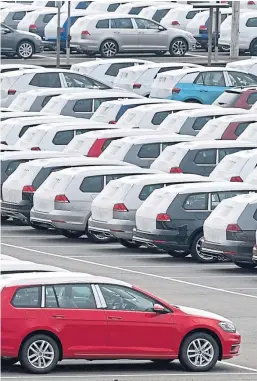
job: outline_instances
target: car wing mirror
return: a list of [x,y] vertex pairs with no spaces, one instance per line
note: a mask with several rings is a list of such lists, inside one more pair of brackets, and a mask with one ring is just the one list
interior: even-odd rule
[[154,303],[153,310],[154,312],[159,313],[167,313],[167,309],[163,306],[157,303],[155,305]]

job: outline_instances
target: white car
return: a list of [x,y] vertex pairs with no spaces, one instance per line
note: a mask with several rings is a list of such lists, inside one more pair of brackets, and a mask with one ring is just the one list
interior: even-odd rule
[[11,111],[7,112],[5,111],[0,113],[0,118],[1,122],[5,121],[5,120],[18,118],[22,117],[39,116],[45,115],[43,113],[35,112],[31,112],[15,111]]
[[[257,10],[253,10],[248,12],[249,11],[240,12],[239,27],[239,51],[244,52],[249,51],[252,56],[255,56],[257,53]],[[231,44],[231,32],[232,16],[230,16],[221,24],[220,33],[219,46],[229,49]]]
[[0,144],[0,151],[1,153],[4,152],[20,151],[21,149],[13,147],[13,146],[8,145],[1,143]]
[[17,26],[20,21],[25,17],[27,13],[36,10],[34,9],[39,9],[43,7],[33,7],[33,5],[25,5],[19,4],[19,6],[5,8],[1,10],[1,22],[5,24],[14,29],[17,29]]
[[240,151],[236,153],[226,156],[216,167],[210,175],[210,177],[213,181],[215,180],[219,180],[235,182],[240,182],[249,181],[249,177],[252,172],[257,166],[257,148],[252,150]]
[[170,103],[165,104],[149,105],[139,106],[131,110],[127,110],[127,111],[119,120],[116,126],[120,128],[136,128],[151,129],[156,130],[169,114],[176,113],[183,110],[188,110],[201,108],[205,107],[201,105],[193,103],[186,103],[174,101],[170,101]]
[[42,109],[53,97],[68,93],[68,94],[72,93],[76,93],[86,91],[82,88],[44,88],[42,89],[38,88],[35,90],[30,90],[23,93],[18,94],[11,104],[10,107],[16,110],[34,112],[40,112]]
[[102,154],[109,145],[114,141],[125,137],[134,136],[142,136],[151,134],[155,135],[157,133],[153,130],[143,129],[123,129],[119,128],[119,129],[106,130],[89,132],[86,134],[79,135],[74,137],[70,143],[65,147],[64,152],[77,152],[88,157],[97,157]]
[[252,74],[257,75],[257,58],[253,57],[252,58],[244,60],[233,61],[226,64],[227,69],[228,68],[237,69],[237,70],[246,72]]
[[124,99],[128,99],[141,98],[141,97],[131,92],[124,91],[123,89],[119,90],[120,89],[114,90],[88,90],[82,94],[80,93],[76,94],[72,93],[70,94],[66,94],[52,98],[41,111],[42,113],[57,114],[71,116],[78,118],[90,119],[94,113],[102,103],[113,100]]
[[[35,127],[42,124],[48,124],[49,128],[53,123],[60,123],[70,122],[74,123],[74,119],[74,118],[62,116],[58,115],[58,116],[53,115],[47,116],[41,116],[14,118],[13,120],[12,118],[2,122],[1,125],[1,144],[11,145],[16,143],[24,134],[28,129]],[[75,122],[76,123],[77,118]]]
[[172,9],[162,18],[161,23],[163,26],[167,27],[171,27],[184,30],[187,30],[187,26],[194,18],[198,13],[202,12],[202,10],[200,9],[194,9],[192,6],[179,4],[181,6],[180,7],[173,9]]
[[79,74],[88,75],[101,81],[102,81],[110,86],[112,86],[114,82],[115,78],[118,74],[120,70],[128,67],[149,64],[152,62],[150,61],[142,60],[134,58],[115,58],[107,60],[98,59],[91,61],[87,61],[73,64],[71,67],[71,71],[79,73]]
[[[153,4],[145,8],[140,12],[140,16],[157,22],[163,25],[162,22],[163,17],[170,11],[173,12],[175,9],[180,7],[180,4],[173,2],[170,3],[168,2],[161,4],[162,3],[159,4],[154,2]],[[171,27],[171,25],[168,26]]]
[[[256,123],[251,123],[243,132],[239,137],[238,140],[240,141],[244,140],[245,141],[251,141],[257,143],[257,123],[255,122]],[[253,110],[252,110],[253,112],[255,111]]]
[[0,260],[3,261],[20,261],[20,260],[14,257],[7,255],[1,254],[0,256]]
[[110,128],[115,128],[114,126],[110,126],[106,124],[97,124],[95,123],[91,125],[87,124],[86,125],[73,123],[66,126],[64,122],[62,125],[58,124],[51,124],[50,126],[46,124],[41,124],[41,125],[27,130],[14,146],[18,148],[28,149],[35,150],[46,150],[61,151],[70,143],[74,136],[85,133],[90,131],[107,129]]
[[24,70],[0,74],[1,88],[1,105],[6,107],[10,105],[18,94],[21,93],[38,88],[85,88],[89,89],[93,88],[102,89],[109,89],[110,87],[90,77],[71,72],[70,70],[60,69],[50,69],[42,68],[44,69]]
[[159,100],[145,98],[141,99],[127,99],[111,101],[107,101],[101,104],[100,106],[89,120],[103,123],[116,124],[125,112],[143,105],[167,104],[168,101],[164,100],[164,102],[160,102]]
[[[248,183],[250,183],[254,185],[257,185],[257,168],[255,165],[255,167],[249,174],[244,181]],[[256,164],[257,166],[257,162],[256,160]]]
[[23,64],[10,64],[6,63],[8,64],[1,64],[0,67],[0,72],[1,74],[9,72],[18,71],[16,70],[21,70],[38,69],[43,68],[43,67],[35,65]]
[[117,76],[114,81],[114,85],[125,89],[130,90],[140,95],[148,97],[150,95],[152,83],[159,73],[167,72],[180,69],[189,68],[200,67],[200,65],[187,63],[170,63],[153,63],[129,68],[120,70],[119,74]]
[[170,114],[160,125],[157,130],[159,131],[163,131],[163,133],[171,132],[172,133],[185,134],[189,135],[198,136],[207,123],[211,122],[212,120],[215,125],[219,124],[219,121],[224,115],[247,114],[247,111],[241,109],[231,108],[222,108],[217,106],[209,105],[200,109],[190,110],[181,111],[175,114]]
[[39,264],[34,262],[21,260],[17,261],[16,261],[5,260],[1,261],[1,280],[7,278],[7,275],[12,275],[21,274],[19,275],[30,273],[40,273],[61,271],[62,272],[68,272],[68,270],[53,266],[44,264]]

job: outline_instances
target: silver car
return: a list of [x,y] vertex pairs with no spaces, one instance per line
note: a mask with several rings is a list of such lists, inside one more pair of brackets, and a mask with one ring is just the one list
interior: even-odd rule
[[113,14],[107,13],[105,14],[97,14],[83,17],[83,30],[81,30],[81,38],[77,41],[79,48],[89,55],[93,55],[99,53],[104,57],[114,57],[117,53],[128,52],[153,52],[157,55],[162,55],[169,51],[171,56],[184,56],[186,52],[194,47],[196,41],[191,33],[173,28],[166,28],[154,21],[134,15],[122,14]]
[[94,242],[108,242],[110,238],[98,233],[89,233],[88,228],[88,220],[91,214],[91,205],[93,200],[111,180],[117,179],[126,176],[138,174],[156,173],[156,171],[145,170],[134,166],[111,166],[97,167],[77,168],[72,168],[61,170],[52,174],[48,177],[34,194],[33,202],[35,206],[31,209],[30,220],[33,225],[53,228],[57,229],[60,233],[68,238],[77,238],[85,234],[87,235],[88,239]]

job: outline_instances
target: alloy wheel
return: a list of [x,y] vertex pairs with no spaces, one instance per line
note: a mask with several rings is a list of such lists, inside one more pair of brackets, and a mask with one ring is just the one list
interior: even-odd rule
[[196,243],[196,252],[200,259],[201,258],[203,260],[207,262],[207,261],[211,261],[213,260],[213,256],[211,255],[206,254],[202,253],[201,249],[203,240],[203,237],[200,237]]
[[23,58],[29,58],[33,53],[33,48],[31,44],[27,42],[25,42],[21,44],[18,49],[19,55]]
[[186,43],[182,40],[178,40],[174,42],[172,46],[172,51],[175,56],[184,56],[187,50],[187,48]]
[[187,351],[187,355],[188,359],[192,365],[199,368],[208,366],[212,361],[214,357],[214,348],[211,342],[206,339],[200,338],[193,340],[188,346]]
[[107,41],[109,42],[105,42],[102,47],[102,52],[105,57],[111,57],[115,56],[117,52],[117,48],[115,43],[111,41]]
[[48,368],[52,363],[54,359],[55,355],[54,349],[52,345],[47,341],[43,340],[38,340],[33,342],[32,342],[28,348],[27,353],[27,358],[31,366],[36,367],[34,368],[41,369]]

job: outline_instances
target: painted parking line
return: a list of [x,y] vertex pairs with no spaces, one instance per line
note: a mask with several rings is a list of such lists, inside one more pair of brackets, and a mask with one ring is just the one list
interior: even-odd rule
[[35,253],[46,255],[57,258],[67,259],[100,267],[108,268],[125,272],[142,275],[145,276],[160,279],[191,286],[205,289],[220,292],[229,294],[239,296],[245,297],[253,299],[257,299],[257,296],[238,292],[209,286],[183,280],[165,276],[134,270],[122,267],[117,266],[113,266],[85,260],[77,258],[68,258],[62,255],[47,252],[38,250],[30,249],[20,246],[10,244],[2,243],[3,246]]

